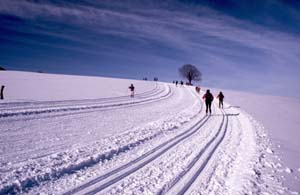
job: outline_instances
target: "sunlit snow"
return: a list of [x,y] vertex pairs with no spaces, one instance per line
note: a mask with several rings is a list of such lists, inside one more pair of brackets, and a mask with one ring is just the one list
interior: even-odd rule
[[[218,108],[217,100],[214,101],[212,115],[206,115],[201,98],[203,94],[197,94],[193,87],[183,86],[176,86],[172,83],[93,77],[58,75],[23,72],[6,71],[0,73],[0,85],[5,85],[4,98],[0,103],[0,194],[131,194],[277,194],[300,194],[286,186],[280,174],[284,172],[290,174],[295,174],[292,168],[283,163],[262,123],[248,113],[245,108],[229,103],[230,91],[225,96],[224,110]],[[136,88],[136,95],[131,99],[128,88],[132,82]],[[218,91],[213,89],[216,95]]]

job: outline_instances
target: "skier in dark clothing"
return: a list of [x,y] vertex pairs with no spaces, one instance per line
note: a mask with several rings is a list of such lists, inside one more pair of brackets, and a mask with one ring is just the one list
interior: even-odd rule
[[132,83],[129,87],[130,91],[131,91],[131,95],[129,96],[134,97],[134,90],[135,88]]
[[205,94],[204,94],[202,98],[205,99],[206,109],[206,115],[208,112],[209,111],[211,115],[211,105],[214,98],[212,94],[211,94],[209,89],[208,89]]
[[4,99],[4,91],[3,93],[5,86],[3,84],[1,87],[0,94],[0,98],[1,100]]
[[223,102],[224,96],[222,92],[220,90],[220,92],[217,97],[219,100],[219,108],[223,108]]
[[199,86],[196,86],[195,88],[197,93],[199,94],[201,89]]

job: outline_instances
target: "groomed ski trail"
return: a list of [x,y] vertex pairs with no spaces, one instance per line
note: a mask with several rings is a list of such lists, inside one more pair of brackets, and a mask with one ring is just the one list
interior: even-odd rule
[[[40,149],[33,147],[24,154],[32,160],[26,162],[25,158],[18,162],[6,162],[2,159],[3,166],[12,163],[1,177],[5,180],[0,189],[1,194],[26,194],[47,193],[48,189],[52,189],[51,194],[172,194],[259,194],[263,192],[269,194],[282,194],[288,191],[269,175],[262,177],[263,162],[265,157],[262,144],[264,140],[260,127],[255,120],[243,111],[224,103],[224,109],[219,109],[215,100],[212,115],[206,115],[199,95],[191,87],[183,87],[165,86],[162,91],[158,90],[161,86],[144,93],[146,99],[152,99],[152,101],[136,102],[129,105],[123,105],[108,109],[91,108],[89,112],[80,112],[69,110],[63,115],[58,115],[51,113],[33,114],[30,119],[25,115],[13,115],[13,117],[4,117],[0,120],[4,121],[10,118],[19,122],[15,126],[7,123],[5,127],[7,129],[2,136],[14,136],[10,128],[18,132],[21,124],[27,130],[43,121],[46,128],[55,122],[63,124],[67,122],[72,126],[64,130],[76,128],[84,130],[83,126],[76,126],[78,120],[86,118],[84,125],[90,124],[96,128],[104,121],[96,119],[110,113],[108,119],[114,119],[114,128],[120,130],[119,122],[130,119],[135,114],[132,121],[139,121],[139,126],[135,127],[123,125],[122,131],[117,131],[115,136],[110,135],[97,137],[88,137],[78,145],[67,139],[57,146],[58,142]],[[102,100],[99,106],[104,105],[108,102],[114,105],[119,105],[127,101],[125,97]],[[18,111],[26,108],[37,109],[34,107],[16,105],[14,109]],[[82,101],[75,106],[88,106],[84,103],[94,105],[95,101],[89,102]],[[59,102],[60,105],[72,105],[72,102]],[[29,143],[25,140],[16,140],[22,145]],[[32,156],[31,152],[37,152],[38,156]],[[46,102],[47,108],[53,109]],[[122,111],[126,115],[119,115]],[[68,150],[72,146],[75,150]],[[120,119],[114,118],[117,114]],[[47,166],[51,168],[44,171]],[[167,96],[161,98],[162,94]],[[145,111],[149,116],[144,115]],[[36,165],[39,169],[35,170]],[[10,170],[14,175],[10,174]]]
[[[101,162],[106,159],[110,159],[112,157],[116,155],[120,152],[125,152],[131,149],[131,148],[142,144],[148,140],[151,140],[160,135],[167,129],[163,129],[158,132],[151,128],[152,129],[147,130],[147,128],[141,132],[141,139],[132,139],[130,131],[124,133],[126,139],[127,134],[130,136],[127,140],[133,142],[126,145],[120,145],[117,150],[113,149],[111,154],[107,154],[107,152],[98,155],[98,157],[93,157],[90,161],[88,156],[84,156],[84,158],[87,158],[86,162],[80,160],[79,164],[68,165],[64,168],[60,168],[49,172],[47,170],[44,174],[40,172],[38,175],[30,177],[26,176],[23,181],[19,179],[20,184],[17,185],[13,183],[6,185],[2,188],[2,192],[27,191],[34,187],[39,185],[40,182],[50,181],[67,173],[71,173],[79,169],[85,168],[87,166],[91,166],[96,163],[100,161]],[[183,121],[181,123],[185,123],[191,118],[192,118],[199,112],[200,106],[196,103],[192,101],[191,102],[192,107],[188,107],[183,110],[184,112],[181,111],[173,116],[172,115],[162,120],[161,125],[168,124],[173,124],[180,125],[180,123],[178,124],[178,119]],[[34,163],[38,163],[34,166],[39,166],[38,160],[39,161],[44,164],[48,161],[47,158],[53,156],[55,152],[48,153],[47,150],[45,151],[42,150],[43,154],[33,158],[29,164],[24,161],[20,161],[21,166],[23,166],[22,170],[26,167],[30,168]],[[168,98],[175,97],[176,102],[172,98],[171,104],[167,103],[166,106],[168,108],[174,107],[173,104],[175,105],[179,103],[184,94],[185,94],[189,91],[183,88],[177,92],[176,96],[169,96]],[[152,109],[157,105],[161,108],[161,105],[156,102],[153,102],[143,105],[145,109],[145,105],[149,105],[148,107]],[[25,120],[25,123],[28,123],[39,122],[40,118],[38,116],[37,120]],[[70,153],[70,157],[74,156],[80,158],[75,150],[76,154]],[[139,133],[135,135],[140,134],[140,127],[135,130],[135,132]],[[189,108],[193,108],[194,115],[190,112]],[[162,105],[165,103],[164,101],[170,101],[167,99],[162,101]],[[66,117],[74,117],[71,113]],[[167,128],[171,129],[174,128],[173,125]],[[165,110],[172,114],[172,110],[168,111],[168,109]],[[124,136],[117,138],[118,139],[124,139]],[[21,175],[17,177],[22,178],[22,173],[20,173]],[[63,150],[58,148],[57,152]],[[121,108],[116,110],[118,111],[125,108]],[[174,118],[174,122],[172,122],[174,116],[178,118]],[[49,118],[43,119],[41,120],[49,120]],[[153,115],[157,118],[160,116]],[[20,118],[20,122],[24,123]],[[37,147],[33,149],[37,151]],[[100,149],[103,148],[100,144]],[[166,90],[171,88],[167,87]],[[140,107],[135,105],[134,107]],[[105,112],[111,112],[110,110]],[[60,158],[60,154],[57,156]],[[59,115],[57,118],[60,119]],[[10,131],[6,133],[11,133]],[[42,160],[45,158],[47,160]],[[10,169],[14,169],[13,167]],[[114,110],[111,111],[115,112]],[[21,164],[26,163],[23,165]],[[90,118],[95,119],[96,118]]]
[[[184,194],[188,191],[191,186],[195,181],[200,174],[205,168],[207,166],[208,162],[225,137],[228,125],[228,116],[225,111],[221,111],[222,115],[222,120],[220,125],[215,135],[208,141],[206,143],[204,146],[198,153],[194,158],[188,165],[178,176],[174,178],[173,182],[172,182],[164,187],[163,188],[159,193],[160,194]],[[197,167],[197,163],[201,160],[202,157],[202,163],[200,163]],[[186,180],[182,177],[190,177]],[[176,191],[172,189],[176,189],[178,191]]]
[[[166,152],[175,146],[179,144],[184,140],[192,136],[209,120],[209,116],[205,116],[194,125],[193,127],[171,139],[161,144],[145,154],[138,158],[120,167],[85,184],[64,194],[74,194],[78,192],[81,194],[94,194],[103,190],[104,189],[117,182],[145,166],[161,156]],[[90,192],[89,190],[90,185],[92,190]],[[95,186],[92,185],[97,185]]]
[[256,167],[261,166],[260,157],[264,157],[257,151],[262,150],[257,142],[257,137],[260,132],[256,131],[255,121],[251,117],[237,109],[227,104],[225,109],[221,110],[214,105],[214,113],[204,126],[195,134],[176,146],[173,147],[158,158],[153,161],[132,174],[124,175],[123,180],[117,181],[110,187],[102,185],[82,194],[245,194],[250,193],[259,194],[263,191],[270,194],[280,194],[285,193],[289,194],[287,189],[282,187],[281,183],[273,179],[271,175],[264,178],[260,176],[262,170],[258,171]]
[[[172,91],[171,91],[169,86],[165,85],[162,85],[142,94],[137,94],[134,99],[127,96],[122,97],[108,98],[89,100],[81,100],[61,101],[57,101],[51,102],[47,101],[43,102],[31,103],[26,102],[20,103],[9,103],[3,104],[6,106],[1,106],[0,118],[4,118],[20,116],[26,116],[44,114],[55,114],[64,112],[68,112],[68,114],[81,112],[87,110],[96,111],[119,108],[120,107],[127,107],[137,105],[141,105],[147,103],[153,102],[160,101],[169,97],[172,95]],[[33,118],[36,119],[36,117]]]

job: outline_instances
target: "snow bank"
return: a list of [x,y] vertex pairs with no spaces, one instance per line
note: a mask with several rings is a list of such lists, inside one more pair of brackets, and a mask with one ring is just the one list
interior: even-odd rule
[[[225,101],[230,103],[231,106],[238,107],[248,113],[262,124],[268,135],[272,144],[272,149],[270,148],[267,152],[274,152],[277,157],[277,160],[282,162],[285,166],[292,170],[297,170],[300,165],[300,144],[299,140],[300,134],[299,127],[300,129],[300,99],[287,97],[274,96],[255,94],[230,90],[222,90],[225,96]],[[300,187],[299,182],[300,174],[299,172],[281,171],[280,176],[283,178],[285,185],[294,190],[300,192]],[[216,96],[220,89],[212,89],[212,90]]]

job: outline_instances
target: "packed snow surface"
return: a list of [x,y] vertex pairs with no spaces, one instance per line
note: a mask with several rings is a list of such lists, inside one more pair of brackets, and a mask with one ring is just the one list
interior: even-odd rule
[[[285,172],[292,175],[295,171],[283,165],[278,159],[268,136],[260,122],[241,109],[226,102],[223,109],[218,108],[217,99],[213,104],[213,110],[211,115],[205,113],[205,106],[201,98],[202,94],[197,94],[193,87],[183,86],[159,82],[92,77],[57,75],[7,71],[0,73],[0,85],[5,85],[4,98],[0,103],[0,194],[221,194],[300,194],[284,186],[278,173]],[[135,97],[130,97],[128,87],[132,83],[136,86]]]

